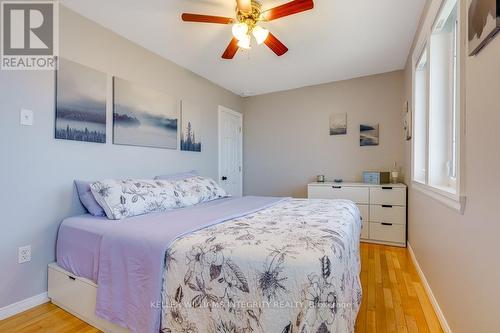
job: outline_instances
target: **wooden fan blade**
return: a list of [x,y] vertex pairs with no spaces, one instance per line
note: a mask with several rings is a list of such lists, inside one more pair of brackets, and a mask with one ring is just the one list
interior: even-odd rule
[[262,13],[264,19],[269,21],[273,20],[294,14],[309,10],[314,8],[314,4],[313,0],[295,0],[285,4],[268,10]]
[[232,18],[216,16],[204,15],[187,13],[183,13],[181,17],[183,21],[190,22],[210,23],[223,24],[229,24],[233,23],[233,19]]
[[264,42],[277,56],[281,56],[287,52],[288,48],[271,33],[269,33],[268,37]]
[[252,9],[251,0],[236,0],[238,9],[243,12],[247,13],[251,13],[252,11]]
[[238,40],[237,39],[233,37],[231,41],[225,51],[222,56],[223,59],[233,59],[239,48],[237,44],[238,44]]

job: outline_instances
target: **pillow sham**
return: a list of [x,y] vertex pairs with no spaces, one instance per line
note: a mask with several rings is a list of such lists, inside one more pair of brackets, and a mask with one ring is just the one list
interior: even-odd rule
[[159,180],[143,180],[129,179],[127,180],[103,180],[91,184],[91,190],[96,200],[104,210],[109,219],[117,220],[148,213],[165,211],[183,206],[179,192],[175,189],[174,185],[171,181]]
[[81,203],[91,215],[96,216],[106,216],[105,212],[99,204],[95,199],[91,191],[91,186],[92,182],[76,180],[74,182]]
[[197,176],[175,181],[174,180],[175,189],[180,193],[183,206],[188,206],[221,198],[229,196],[225,190],[216,183],[213,179],[201,176]]
[[96,200],[101,206],[109,219],[115,220],[155,212],[160,212],[178,208],[185,207],[229,196],[225,190],[220,187],[214,180],[205,177],[197,176],[178,180],[137,180],[133,179],[123,180],[104,180],[96,182],[90,185],[92,193]]
[[180,180],[197,176],[199,175],[197,171],[195,170],[190,170],[192,171],[176,173],[172,174],[162,175],[157,176],[153,179],[158,180]]

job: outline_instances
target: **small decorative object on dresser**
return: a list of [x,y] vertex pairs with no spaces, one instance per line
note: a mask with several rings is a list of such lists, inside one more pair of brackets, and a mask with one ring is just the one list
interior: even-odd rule
[[386,184],[390,183],[391,176],[389,172],[368,171],[364,171],[363,174],[363,181],[364,183],[373,184]]
[[308,185],[308,198],[325,199],[345,199],[350,200],[356,203],[360,211],[362,219],[362,225],[361,240],[367,242],[384,244],[405,247],[406,245],[406,185],[400,184],[381,185],[360,183],[345,183],[341,184],[331,183],[313,183]]
[[325,182],[325,176],[323,175],[317,175],[317,181],[318,183],[322,183]]

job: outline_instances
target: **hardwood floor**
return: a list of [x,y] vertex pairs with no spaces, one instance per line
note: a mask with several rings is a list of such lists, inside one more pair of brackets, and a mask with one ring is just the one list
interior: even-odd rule
[[[361,256],[362,266],[361,279],[363,287],[363,300],[356,324],[356,332],[376,332],[380,333],[401,332],[411,333],[416,332],[442,332],[440,325],[409,255],[407,249],[361,243]],[[46,303],[0,322],[0,333],[22,332],[51,333],[93,333],[99,331],[51,303]]]
[[411,259],[408,249],[361,243],[361,257],[362,265],[361,280],[363,288],[363,298],[356,325],[356,332],[406,332],[410,333],[417,332],[442,332],[440,324],[429,300]]

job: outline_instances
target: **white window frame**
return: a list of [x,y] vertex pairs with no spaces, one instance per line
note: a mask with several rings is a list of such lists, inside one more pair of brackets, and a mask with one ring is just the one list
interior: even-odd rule
[[[449,180],[455,182],[455,193],[451,193],[449,190],[435,186],[429,184],[429,129],[430,91],[427,91],[426,109],[427,115],[427,128],[426,153],[427,169],[425,183],[420,182],[415,180],[414,165],[415,147],[415,136],[412,141],[411,162],[411,188],[416,190],[430,197],[463,214],[464,213],[466,200],[464,185],[464,145],[462,143],[465,136],[465,68],[466,48],[465,33],[466,1],[462,0],[458,0],[458,39],[457,43],[459,48],[457,56],[457,105],[459,109],[456,115],[456,163],[456,177]],[[437,19],[448,0],[433,0],[430,5],[428,13],[424,21],[412,55],[412,67],[411,71],[412,89],[412,119],[415,119],[415,76],[416,68],[422,54],[426,51],[429,62],[431,55],[430,41]],[[430,87],[430,81],[431,75],[427,75],[427,87]],[[414,136],[416,134],[413,127]],[[430,63],[428,65],[430,69]]]

